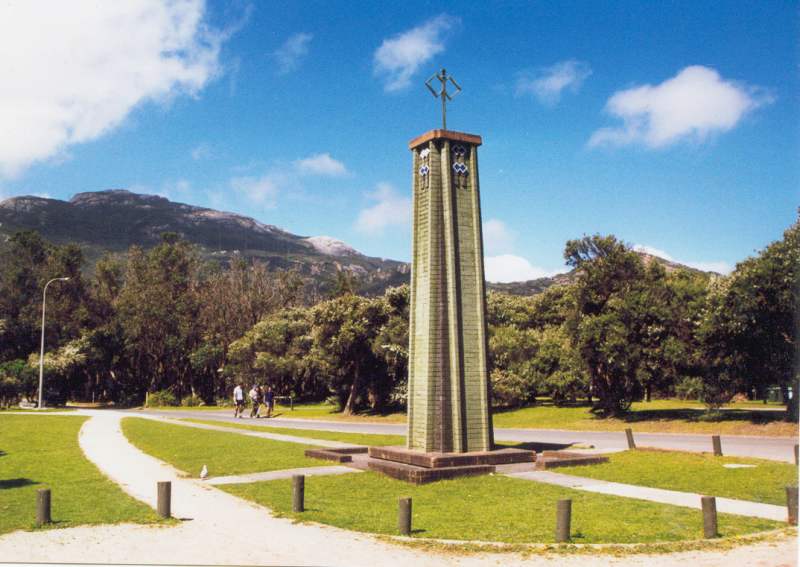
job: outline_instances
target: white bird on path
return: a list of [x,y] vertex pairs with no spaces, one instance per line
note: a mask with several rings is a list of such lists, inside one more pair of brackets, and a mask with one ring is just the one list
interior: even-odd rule
[[200,478],[201,480],[205,480],[208,476],[208,470],[206,465],[204,464],[201,470],[200,474]]

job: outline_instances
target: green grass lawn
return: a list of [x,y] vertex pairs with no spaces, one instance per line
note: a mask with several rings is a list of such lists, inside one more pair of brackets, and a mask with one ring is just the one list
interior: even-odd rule
[[[798,469],[795,465],[765,460],[734,457],[718,457],[708,454],[637,449],[637,450],[610,454],[608,463],[587,466],[559,468],[555,471],[578,476],[624,483],[659,488],[780,505],[786,505],[785,486],[797,484]],[[729,469],[722,465],[731,463],[754,464],[754,468]]]
[[405,445],[405,436],[397,435],[365,434],[343,432],[323,431],[307,429],[298,429],[272,426],[273,421],[259,420],[258,425],[254,424],[213,420],[206,420],[190,418],[185,418],[180,420],[183,421],[239,429],[283,434],[314,439],[338,441],[345,443],[351,443],[355,445],[377,446],[392,445]]
[[122,422],[122,429],[126,437],[142,451],[168,463],[194,477],[198,477],[203,465],[207,465],[210,476],[222,476],[324,465],[330,464],[322,460],[306,458],[303,452],[311,446],[258,438],[232,433],[220,432],[164,423],[142,418],[126,418]]
[[[370,472],[360,474],[313,477],[305,480],[306,513],[298,514],[291,513],[291,480],[284,480],[219,487],[231,493],[269,507],[282,516],[319,522],[357,531],[382,534],[397,534],[397,498],[412,497],[414,537],[525,543],[552,543],[554,539],[556,500],[563,498],[572,498],[572,531],[574,541],[580,543],[668,542],[703,538],[701,511],[624,498],[595,494],[502,476],[486,476],[444,481],[417,486]],[[719,515],[719,530],[722,536],[738,535],[783,527],[779,522],[729,515]]]
[[32,408],[23,408],[15,407],[1,408],[0,406],[0,412],[23,413],[42,413],[65,412],[69,412],[76,410],[73,408],[45,408],[39,410]]
[[634,402],[628,415],[622,418],[600,418],[591,413],[587,404],[565,407],[556,407],[547,400],[542,400],[539,404],[515,410],[495,410],[493,417],[495,428],[534,428],[580,430],[621,431],[629,427],[635,431],[650,432],[728,434],[755,435],[793,436],[798,434],[797,423],[783,422],[785,411],[775,410],[776,406],[750,406],[743,408],[737,405],[725,408],[717,415],[709,416],[704,405],[697,402],[678,400],[654,400],[650,402]]
[[36,491],[41,488],[51,488],[51,499],[53,527],[63,528],[83,524],[107,524],[125,522],[147,523],[160,521],[151,508],[127,495],[84,457],[78,444],[78,431],[87,418],[78,416],[50,416],[0,415],[0,534],[20,529],[32,529],[35,523]]

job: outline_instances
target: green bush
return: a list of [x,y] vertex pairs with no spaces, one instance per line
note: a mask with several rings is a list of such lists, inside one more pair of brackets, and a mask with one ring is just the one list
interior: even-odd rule
[[9,407],[18,401],[21,390],[19,380],[13,376],[0,376],[0,407]]
[[183,398],[180,405],[186,407],[191,407],[204,406],[205,404],[201,397],[196,395],[190,395]]
[[167,389],[153,392],[148,395],[147,404],[148,407],[173,406],[177,406],[178,402],[177,398],[173,392]]
[[491,371],[492,396],[494,405],[504,407],[518,407],[525,404],[530,398],[533,390],[531,381],[511,371],[496,368]]
[[698,377],[684,377],[675,385],[675,393],[678,398],[684,400],[693,400],[702,401],[702,398],[704,387],[702,379]]

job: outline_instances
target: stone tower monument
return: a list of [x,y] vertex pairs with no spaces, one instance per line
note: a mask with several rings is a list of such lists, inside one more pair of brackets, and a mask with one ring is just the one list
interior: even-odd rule
[[[483,141],[479,136],[446,130],[446,102],[461,89],[443,69],[426,83],[431,92],[442,100],[443,129],[430,131],[409,142],[412,156],[413,217],[408,398],[408,434],[406,447],[370,447],[368,467],[388,475],[415,483],[422,483],[460,476],[490,473],[500,464],[535,461],[535,452],[519,449],[494,450],[487,365],[487,326],[477,150]],[[441,90],[434,90],[430,83],[435,78],[441,82]],[[458,90],[454,93],[447,93],[448,81]]]
[[488,384],[486,346],[487,341],[483,254],[477,151],[482,142],[479,136],[444,130],[433,130],[413,140],[409,146],[413,155],[413,217],[408,405],[408,449],[430,452],[455,452],[490,451],[493,446],[493,439]]

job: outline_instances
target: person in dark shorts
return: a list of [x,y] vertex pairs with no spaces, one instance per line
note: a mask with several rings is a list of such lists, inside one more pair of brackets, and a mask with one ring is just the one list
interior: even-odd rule
[[265,396],[265,403],[267,407],[267,418],[271,417],[273,412],[274,404],[274,393],[272,387],[268,387]]
[[261,402],[261,392],[260,387],[256,384],[254,384],[249,393],[249,395],[252,405],[252,406],[249,418],[253,418],[258,416],[259,409]]
[[233,400],[235,405],[235,409],[234,418],[240,418],[243,413],[244,409],[244,392],[241,383],[237,383],[236,387],[234,388],[233,395]]

